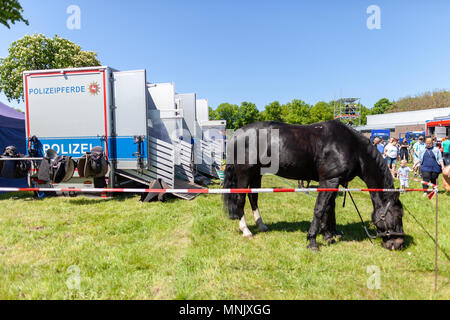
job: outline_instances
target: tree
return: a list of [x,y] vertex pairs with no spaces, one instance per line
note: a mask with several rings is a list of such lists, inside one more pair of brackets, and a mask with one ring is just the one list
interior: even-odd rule
[[375,104],[371,111],[372,116],[373,115],[378,114],[383,114],[387,112],[390,109],[394,107],[394,103],[389,101],[390,100],[386,98],[382,98],[376,103]]
[[237,127],[239,128],[257,121],[260,119],[260,114],[255,104],[248,102],[242,102],[240,107],[238,108],[237,121]]
[[301,100],[295,99],[294,100],[286,105],[287,109],[286,120],[287,123],[296,124],[308,124],[313,123],[310,113],[311,107],[305,102]]
[[311,108],[310,113],[310,119],[311,123],[314,123],[324,121],[332,120],[333,118],[333,107],[329,104],[325,102],[321,101],[322,102],[318,102],[315,106]]
[[217,116],[215,110],[213,110],[209,105],[208,109],[209,113],[209,119],[212,120],[219,120],[221,119],[217,119]]
[[363,105],[361,105],[361,125],[366,125],[367,123],[367,115],[370,115],[370,109],[369,109]]
[[19,22],[21,21],[25,23],[26,25],[30,25],[29,24],[28,20],[25,20],[22,15],[23,10],[21,5],[20,4],[17,0],[0,0],[0,23],[4,25],[9,29],[10,29],[10,23],[15,24],[15,22]]
[[214,118],[217,120],[227,120],[226,129],[237,129],[238,127],[238,112],[239,108],[237,105],[226,103],[222,103],[216,108],[215,113],[216,117]]
[[261,119],[265,121],[276,121],[283,122],[284,120],[283,118],[282,107],[278,101],[275,101],[265,106],[265,110],[263,111],[261,115]]
[[41,34],[35,34],[33,35],[27,35],[21,39],[12,43],[8,50],[9,54],[6,58],[0,60],[0,89],[5,95],[9,101],[14,100],[18,101],[23,100],[23,89],[22,72],[28,70],[37,70],[97,66],[101,65],[95,52],[86,51],[82,51],[81,47],[68,40],[55,35],[54,38],[48,38]]

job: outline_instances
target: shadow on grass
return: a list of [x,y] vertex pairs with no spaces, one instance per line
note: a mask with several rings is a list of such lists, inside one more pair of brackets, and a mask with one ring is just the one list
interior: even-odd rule
[[[337,225],[337,230],[343,234],[343,239],[340,241],[364,241],[368,239],[362,226],[361,223],[351,223],[344,225]],[[307,221],[302,221],[300,222],[279,222],[266,224],[269,229],[269,232],[277,231],[286,232],[297,232],[299,231],[306,234],[310,228],[311,222]],[[415,244],[413,236],[407,235],[406,234],[404,247],[405,249],[410,246]]]
[[33,192],[8,192],[6,193],[1,193],[0,196],[0,201],[3,200],[27,200],[25,201],[37,200],[37,197],[35,197]]
[[[121,194],[116,194],[106,199],[102,199],[98,197],[93,196],[87,197],[83,195],[79,197],[74,197],[69,200],[70,204],[80,205],[84,205],[95,204],[113,201],[123,201],[134,198],[138,201],[140,201],[141,193],[123,193]],[[180,202],[181,201],[187,201],[187,200],[179,198],[168,193],[164,201],[161,203],[167,203],[167,204]],[[160,201],[153,201],[150,202],[145,203],[149,205]]]
[[[113,201],[125,201],[129,199],[135,198],[141,194],[135,193],[130,193],[114,194],[107,198],[102,198],[93,194],[81,194],[73,196],[65,196],[55,195],[50,193],[43,198],[39,199],[33,192],[10,192],[6,193],[0,193],[0,201],[5,200],[37,201],[41,201],[46,199],[53,198],[69,199],[69,204],[79,205],[83,205],[96,204]],[[188,201],[183,199],[176,197],[172,195],[168,195],[163,203],[175,203],[181,201]],[[140,201],[137,198],[136,201]]]
[[113,201],[124,201],[128,199],[133,198],[137,195],[135,194],[126,194],[114,195],[110,197],[106,198],[100,198],[99,196],[91,195],[83,195],[85,194],[73,197],[68,197],[70,198],[69,202],[70,204],[79,205],[83,205],[96,204],[108,202]]

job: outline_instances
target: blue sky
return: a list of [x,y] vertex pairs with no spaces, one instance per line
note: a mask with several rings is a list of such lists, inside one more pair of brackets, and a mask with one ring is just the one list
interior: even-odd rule
[[[256,103],[259,109],[275,100],[285,103],[295,98],[311,103],[342,97],[360,96],[364,105],[370,107],[381,98],[395,99],[437,89],[449,89],[450,73],[450,0],[418,1],[414,0],[268,1],[261,0],[221,1],[150,1],[20,0],[30,25],[19,23],[8,29],[0,24],[0,56],[6,56],[9,44],[27,34],[40,33],[50,36],[57,34],[81,45],[84,50],[96,51],[101,63],[121,70],[146,69],[149,82],[175,82],[177,93],[196,92],[198,97],[207,98],[213,109],[223,102],[237,103],[248,101]],[[67,7],[73,3],[81,8],[81,30],[70,30],[66,27]],[[368,5],[378,5],[381,10],[381,30],[369,30],[366,25]],[[0,94],[0,101],[7,102],[4,96]]]

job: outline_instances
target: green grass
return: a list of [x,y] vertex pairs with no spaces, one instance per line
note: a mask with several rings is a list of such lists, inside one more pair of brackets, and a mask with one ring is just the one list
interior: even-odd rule
[[[407,248],[396,253],[382,248],[379,239],[372,244],[365,236],[354,208],[349,203],[342,209],[343,196],[337,198],[337,217],[338,229],[344,232],[344,239],[336,244],[326,246],[319,235],[320,252],[314,253],[307,249],[306,234],[311,222],[315,198],[302,194],[260,194],[260,211],[270,232],[257,234],[248,201],[246,207],[247,222],[255,235],[253,239],[244,239],[238,231],[238,222],[229,220],[222,208],[221,197],[217,195],[201,195],[191,202],[175,199],[162,203],[140,203],[137,196],[101,200],[85,198],[50,198],[35,201],[29,193],[0,195],[0,299],[450,299],[450,259],[449,218],[450,194],[439,193],[439,290],[434,294],[434,243],[427,232],[434,237],[434,214],[435,202],[423,197],[421,193],[402,194],[401,199],[418,221],[406,212],[404,219],[404,229],[408,235]],[[381,273],[381,290],[367,288],[367,266],[379,266]],[[353,193],[366,222],[370,219],[371,203],[368,193]],[[77,266],[80,271],[80,288],[70,290],[66,283],[74,275],[68,271],[70,266]],[[263,179],[263,187],[285,187],[284,183],[271,175]],[[364,186],[359,180],[355,180],[349,187]],[[420,187],[414,181],[410,187]]]

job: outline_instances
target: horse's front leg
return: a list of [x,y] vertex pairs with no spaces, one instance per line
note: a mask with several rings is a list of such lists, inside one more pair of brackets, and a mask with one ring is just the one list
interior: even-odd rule
[[[258,205],[258,194],[256,193],[254,194],[248,194],[249,199],[252,209],[255,223],[256,223],[260,232],[264,232],[268,231],[268,228],[264,223],[259,210]],[[255,177],[253,181],[250,183],[250,187],[253,188],[261,188],[261,176],[257,177]]]
[[236,194],[236,202],[237,212],[240,220],[239,223],[239,228],[245,238],[252,238],[253,235],[249,229],[246,222],[244,209],[245,205],[246,194]]
[[253,235],[249,229],[246,223],[245,216],[245,214],[243,214],[240,220],[239,224],[239,228],[245,238],[252,238],[253,236]]
[[[328,229],[329,224],[328,221],[329,217],[327,215],[323,221],[324,216],[329,214],[333,208],[334,201],[336,197],[336,192],[320,192],[318,196],[314,210],[314,215],[312,223],[307,235],[307,240],[309,241],[308,248],[314,251],[318,251],[318,246],[316,240],[317,235],[319,232],[322,221],[326,222],[322,226],[324,233],[324,237],[326,238],[330,232]],[[319,182],[319,186],[322,188],[337,188],[339,184],[339,180],[337,178]]]

